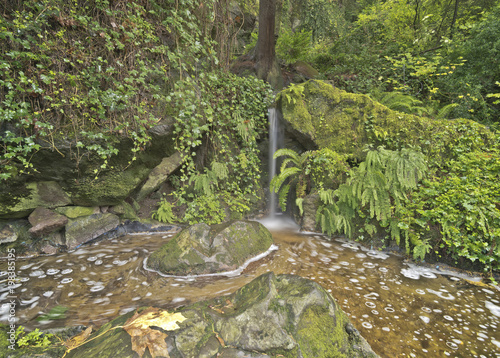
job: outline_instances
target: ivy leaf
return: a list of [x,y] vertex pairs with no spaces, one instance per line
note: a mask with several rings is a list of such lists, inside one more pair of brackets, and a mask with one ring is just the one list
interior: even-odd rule
[[[165,340],[167,336],[163,331],[172,331],[180,328],[176,322],[183,322],[186,318],[180,313],[173,313],[155,308],[151,307],[139,313],[136,312],[125,324],[123,328],[131,336],[132,348],[141,358],[145,352],[147,347],[151,355],[154,358],[158,356],[169,357],[167,346]],[[159,328],[162,330],[154,329],[150,327]]]

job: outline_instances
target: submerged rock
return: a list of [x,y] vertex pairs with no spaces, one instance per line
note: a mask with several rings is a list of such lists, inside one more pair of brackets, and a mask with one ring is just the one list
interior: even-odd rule
[[[331,296],[318,283],[293,275],[277,275],[267,273],[255,279],[231,295],[195,304],[177,311],[174,317],[181,317],[173,327],[166,330],[159,327],[158,318],[148,326],[147,321],[142,322],[147,336],[132,339],[128,332],[121,327],[136,313],[131,312],[112,321],[88,338],[87,342],[67,353],[68,358],[82,357],[87,358],[138,357],[133,348],[137,349],[140,342],[148,345],[147,351],[161,346],[168,350],[168,354],[171,358],[192,357],[263,357],[272,356],[314,358],[341,357],[349,358],[362,357],[378,357],[349,322],[348,318]],[[166,312],[155,309],[148,310],[157,312],[155,318]],[[138,310],[139,314],[147,310],[143,308]]]
[[147,267],[164,274],[173,275],[194,275],[215,273],[237,269],[249,259],[268,250],[273,242],[271,233],[260,223],[248,221],[236,221],[228,223],[210,226],[204,223],[196,224],[182,231],[159,249],[152,253],[147,262]]

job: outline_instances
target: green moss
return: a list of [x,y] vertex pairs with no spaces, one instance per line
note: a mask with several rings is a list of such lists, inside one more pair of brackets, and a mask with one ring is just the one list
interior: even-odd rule
[[75,183],[70,189],[73,194],[72,198],[75,205],[87,206],[118,205],[133,192],[136,188],[149,174],[150,170],[143,165],[123,171],[114,170],[95,179],[83,179]]
[[290,89],[282,91],[278,104],[290,131],[309,142],[310,147],[328,148],[340,154],[346,154],[352,159],[362,161],[365,157],[364,149],[367,144],[376,147],[383,145],[388,149],[395,150],[404,147],[415,146],[421,148],[424,153],[444,161],[454,156],[452,147],[461,141],[468,142],[474,149],[494,141],[494,136],[485,126],[466,119],[446,120],[436,120],[394,111],[364,95],[348,93],[319,80],[312,80],[305,83],[303,93]]
[[334,358],[347,357],[343,351],[348,345],[348,336],[344,329],[346,321],[345,315],[338,309],[336,318],[330,316],[328,311],[325,307],[319,306],[311,306],[305,310],[298,325],[297,336],[297,343],[299,344],[303,357],[320,358]]
[[66,206],[68,207],[64,207],[56,208],[55,211],[60,214],[64,215],[69,218],[72,219],[79,218],[77,217],[89,216],[93,214],[98,213],[99,211],[97,207],[93,207],[71,206]]

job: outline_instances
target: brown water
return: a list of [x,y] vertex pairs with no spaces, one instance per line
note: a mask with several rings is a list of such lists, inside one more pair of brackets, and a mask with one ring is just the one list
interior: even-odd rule
[[[375,351],[384,357],[500,357],[500,293],[495,287],[483,287],[473,284],[459,276],[444,275],[435,270],[411,265],[398,256],[368,249],[355,242],[339,239],[331,241],[316,234],[300,234],[294,231],[272,230],[278,250],[250,265],[238,277],[218,277],[186,278],[162,277],[155,273],[144,270],[143,264],[148,254],[168,240],[175,232],[150,235],[133,235],[82,247],[73,252],[55,256],[16,260],[16,268],[19,285],[13,290],[18,298],[16,312],[17,322],[30,328],[93,324],[99,326],[117,316],[139,307],[152,305],[169,309],[201,300],[231,293],[261,274],[270,271],[296,274],[316,281],[331,293]],[[7,262],[1,262],[0,303],[0,321],[5,322],[8,316],[8,307],[5,303],[9,301],[6,280]],[[58,305],[69,307],[64,320],[40,322],[35,319]]]

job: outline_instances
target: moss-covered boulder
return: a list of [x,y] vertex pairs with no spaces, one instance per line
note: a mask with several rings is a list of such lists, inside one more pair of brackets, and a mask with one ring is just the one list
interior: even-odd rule
[[147,262],[147,267],[164,274],[173,275],[193,275],[215,273],[233,270],[245,263],[249,259],[268,250],[273,242],[271,233],[260,223],[248,221],[234,221],[225,224],[209,226],[203,223],[193,225],[183,230],[159,249],[152,253]]
[[[272,273],[267,273],[255,279],[231,295],[194,304],[173,312],[169,312],[152,308],[143,308],[119,317],[105,325],[87,339],[86,343],[68,352],[67,358],[91,358],[138,357],[134,349],[145,348],[145,356],[149,357],[152,348],[157,356],[166,356],[165,349],[171,358],[230,357],[249,357],[322,358],[341,357],[345,358],[368,357],[377,357],[366,342],[353,327],[334,299],[318,283],[293,275],[282,275],[276,276]],[[134,320],[141,321],[142,329],[127,330],[122,327],[138,326]],[[166,325],[170,318],[175,324]],[[133,340],[128,332],[136,335]],[[147,316],[152,320],[148,325]]]
[[466,119],[446,120],[431,119],[394,111],[364,95],[349,93],[320,80],[312,80],[302,84],[292,86],[280,93],[278,104],[281,110],[288,134],[294,137],[307,149],[328,148],[341,154],[347,154],[352,160],[363,161],[365,156],[364,148],[368,145],[376,146],[383,145],[388,149],[398,149],[411,146],[418,147],[425,153],[446,160],[453,156],[450,149],[461,141],[466,142],[469,147],[479,146],[494,140],[493,134],[484,126]]
[[0,219],[4,218],[8,219],[25,217],[27,216],[38,207],[53,208],[71,204],[71,199],[62,189],[58,183],[53,181],[47,181],[43,182],[35,182],[24,184],[18,188],[20,190],[9,193],[8,200],[0,201]]

